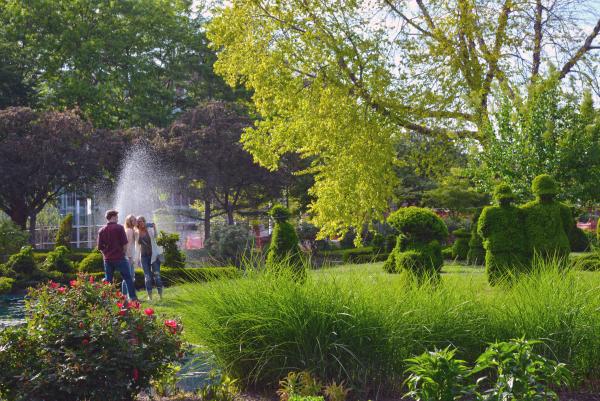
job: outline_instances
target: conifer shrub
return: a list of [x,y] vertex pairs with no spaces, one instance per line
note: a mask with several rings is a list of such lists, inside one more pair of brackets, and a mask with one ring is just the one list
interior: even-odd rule
[[445,240],[448,235],[447,227],[441,218],[429,209],[416,207],[408,207],[399,209],[388,217],[388,223],[400,233],[395,248],[383,268],[389,271],[393,259],[395,266],[394,272],[408,271],[419,278],[428,277],[437,277],[443,264],[442,250],[440,243]]
[[568,233],[574,223],[571,211],[569,207],[555,200],[555,196],[558,192],[557,185],[553,178],[546,174],[535,177],[532,184],[532,189],[537,199],[522,206],[525,213],[525,229],[529,244],[531,253],[543,258],[550,259],[556,258],[563,259],[567,258],[571,249]]
[[84,273],[99,273],[104,272],[103,256],[98,249],[95,249],[87,255],[78,265],[78,271]]
[[166,266],[177,268],[181,268],[185,267],[185,254],[181,252],[178,245],[179,237],[178,233],[168,233],[161,230],[156,241],[157,245],[163,247],[163,252],[162,257],[164,258],[163,263]]
[[62,220],[57,233],[55,241],[55,248],[62,246],[66,247],[69,251],[71,248],[71,240],[73,220],[73,214],[67,214],[67,216]]
[[283,263],[291,266],[300,277],[305,274],[301,256],[301,252],[298,245],[299,241],[298,237],[294,228],[288,221],[290,214],[288,209],[281,205],[276,205],[271,209],[270,214],[274,220],[275,224],[272,235],[266,263],[270,267],[278,266]]
[[478,220],[478,234],[481,235],[486,252],[485,259],[486,272],[490,284],[494,285],[504,278],[528,269],[529,259],[529,250],[527,244],[527,240],[523,226],[525,219],[524,211],[512,205],[514,198],[511,188],[506,184],[500,184],[495,188],[494,197],[499,206],[489,206],[484,208]]
[[483,239],[477,231],[477,227],[478,221],[482,211],[482,209],[478,208],[473,216],[473,220],[471,226],[471,235],[469,241],[469,250],[467,256],[467,260],[469,264],[474,265],[480,265],[484,264],[485,258],[485,250],[483,246]]
[[461,228],[454,231],[453,234],[455,237],[455,241],[452,247],[452,258],[457,260],[466,261],[469,250],[469,240],[471,236],[470,232],[466,230]]
[[54,251],[49,252],[46,258],[41,267],[44,271],[49,272],[53,271],[63,273],[70,273],[74,272],[74,265],[69,256],[70,251],[64,246],[57,246]]

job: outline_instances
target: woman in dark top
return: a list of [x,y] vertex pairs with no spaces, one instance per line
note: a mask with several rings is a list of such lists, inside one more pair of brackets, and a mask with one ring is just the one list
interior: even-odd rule
[[152,300],[153,281],[157,289],[158,295],[162,300],[162,294],[163,286],[160,275],[160,266],[159,249],[156,243],[156,227],[147,227],[146,220],[143,216],[139,216],[137,219],[136,236],[136,251],[138,263],[143,268],[145,279],[145,287],[148,294],[148,299]]

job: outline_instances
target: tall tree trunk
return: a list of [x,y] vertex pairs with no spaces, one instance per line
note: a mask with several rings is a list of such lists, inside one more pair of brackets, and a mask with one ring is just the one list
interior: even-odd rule
[[35,233],[37,217],[37,213],[32,213],[29,217],[29,241],[32,246],[35,247]]
[[210,223],[211,225],[211,203],[209,200],[205,200],[204,203],[204,239],[205,243],[210,237],[211,231]]
[[542,15],[543,11],[542,0],[536,0],[536,5],[534,25],[534,40],[533,53],[532,60],[533,58],[532,70],[532,78],[536,77],[539,73],[539,69],[541,61],[542,31]]
[[22,229],[25,230],[26,228],[28,216],[27,209],[24,204],[18,203],[20,204],[14,204],[10,205],[11,207],[10,211],[7,213],[13,222],[17,225]]
[[230,205],[228,205],[227,210],[227,216],[228,224],[230,225],[234,225],[234,211],[232,206]]

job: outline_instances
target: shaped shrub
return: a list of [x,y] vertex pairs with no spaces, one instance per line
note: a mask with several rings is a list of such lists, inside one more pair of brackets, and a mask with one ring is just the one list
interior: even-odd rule
[[418,277],[430,276],[437,277],[443,264],[443,257],[440,242],[446,239],[448,232],[445,224],[442,219],[429,209],[414,207],[400,208],[388,217],[388,223],[400,233],[394,250],[384,265],[385,271],[391,271],[398,272],[405,270],[414,274]]
[[452,247],[452,255],[453,259],[460,260],[466,260],[469,250],[469,240],[471,236],[470,232],[464,229],[458,229],[453,232],[453,234],[456,238]]
[[290,265],[297,274],[304,275],[301,257],[301,252],[298,245],[299,240],[294,227],[287,221],[290,216],[290,212],[284,207],[280,205],[276,205],[271,210],[270,214],[275,222],[268,253],[267,260],[267,265],[272,267],[282,263]]
[[78,271],[85,273],[99,273],[104,271],[103,257],[101,253],[98,249],[95,249],[87,255],[78,265]]
[[21,249],[18,253],[11,255],[8,261],[5,265],[5,269],[12,271],[14,273],[14,277],[18,280],[25,280],[30,279],[37,271],[37,267],[33,255],[33,251],[30,246],[26,246]]
[[74,272],[74,267],[72,262],[69,257],[69,250],[64,246],[57,246],[54,251],[49,252],[46,258],[41,267],[43,270],[49,272],[54,271],[64,273],[70,273]]
[[483,244],[483,238],[479,234],[477,230],[478,221],[482,211],[482,209],[477,209],[473,217],[473,220],[471,226],[471,234],[469,242],[469,250],[467,256],[467,260],[469,264],[474,265],[481,265],[485,263],[485,250]]
[[529,253],[526,234],[523,228],[525,217],[524,211],[512,205],[514,198],[511,188],[505,184],[501,184],[496,187],[494,197],[500,206],[489,206],[484,208],[478,220],[478,232],[483,239],[483,244],[486,251],[485,262],[487,275],[489,283],[493,285],[503,278],[527,270],[529,261]]
[[525,212],[525,229],[530,248],[530,253],[546,259],[558,258],[562,259],[568,257],[571,249],[568,234],[573,222],[571,211],[569,207],[555,200],[557,192],[557,185],[553,178],[546,174],[535,177],[532,184],[532,190],[536,196],[536,200],[523,205],[522,208]]
[[140,310],[139,303],[127,303],[124,297],[114,286],[101,284],[81,277],[72,281],[70,289],[51,282],[29,293],[27,307],[28,325],[20,327],[4,329],[0,334],[0,398],[8,400],[94,400],[109,401],[132,400],[140,390],[148,387],[151,380],[159,378],[167,370],[169,365],[179,360],[182,355],[181,324],[174,320],[163,320],[156,317],[152,309]]
[[71,240],[73,220],[73,214],[69,214],[61,221],[57,235],[55,241],[55,248],[62,246],[66,247],[69,251],[71,248]]
[[6,294],[11,292],[15,281],[13,278],[7,277],[0,277],[0,295],[2,294]]
[[179,237],[178,233],[167,233],[161,230],[156,241],[157,245],[163,247],[163,252],[162,257],[164,258],[162,262],[165,266],[174,267],[185,267],[185,256],[180,250],[178,245]]

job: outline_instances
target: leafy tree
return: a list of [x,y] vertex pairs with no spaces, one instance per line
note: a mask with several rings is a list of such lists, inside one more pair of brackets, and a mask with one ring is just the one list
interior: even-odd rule
[[0,86],[0,104],[69,108],[77,107],[99,127],[166,125],[174,118],[175,112],[207,97],[230,97],[234,95],[212,72],[214,53],[208,49],[201,16],[195,17],[191,1],[135,0],[108,1],[88,0],[31,0],[25,6],[20,0],[0,0],[0,61],[8,60],[0,68],[0,75],[7,78],[6,84]]
[[453,213],[464,212],[471,209],[483,206],[489,203],[489,195],[475,191],[469,179],[463,176],[461,171],[457,169],[452,169],[451,174],[446,177],[438,187],[434,189],[425,192],[423,202],[427,206],[448,209]]
[[[485,145],[491,113],[502,92],[515,99],[525,96],[519,90],[545,73],[544,64],[551,59],[559,66],[559,81],[570,75],[577,82],[595,82],[593,43],[600,31],[600,19],[590,32],[575,17],[573,1],[559,0],[560,6],[543,1],[507,0],[494,2],[444,1],[408,3],[391,0],[382,1],[383,12],[364,12],[372,9],[372,2],[358,0],[342,2],[331,0],[302,1],[237,0],[220,9],[209,25],[208,36],[218,51],[217,71],[232,85],[242,83],[253,92],[253,101],[262,119],[242,136],[245,147],[265,166],[276,169],[279,156],[291,151],[311,159],[315,182],[310,192],[317,198],[310,209],[324,234],[337,234],[350,226],[360,227],[365,223],[382,218],[398,182],[392,169],[397,159],[394,144],[402,132],[411,131],[444,141],[470,137]],[[391,18],[397,18],[397,24],[389,24]]]
[[121,156],[113,149],[120,149],[122,140],[117,133],[105,130],[95,130],[90,123],[80,118],[74,111],[60,112],[37,112],[27,108],[9,108],[0,111],[0,171],[4,172],[0,185],[0,209],[10,216],[13,222],[24,230],[29,220],[30,240],[33,240],[37,214],[48,204],[56,200],[60,192],[76,185],[91,184],[102,176],[108,167],[118,166],[117,158]]
[[545,173],[553,175],[557,180],[562,198],[576,204],[593,205],[600,196],[600,188],[597,184],[600,179],[600,113],[594,109],[590,92],[585,92],[579,110],[573,98],[561,91],[555,76],[547,80],[542,80],[531,86],[527,102],[521,107],[517,107],[509,99],[505,100],[496,116],[497,126],[487,143],[485,152],[481,152],[478,146],[474,147],[471,168],[474,181],[483,190],[489,191],[498,180],[511,182],[519,199],[524,200],[532,196],[529,184],[530,177]]
[[202,202],[200,206],[204,214],[205,230],[205,237],[210,238],[210,220],[216,216],[225,215],[229,225],[234,224],[234,214],[256,209],[260,205],[278,196],[281,190],[280,175],[271,172],[255,163],[249,153],[244,150],[239,142],[242,131],[251,125],[250,117],[241,107],[233,103],[209,101],[185,113],[167,130],[160,133],[155,139],[155,144],[161,153],[169,158],[173,164],[180,166],[187,182],[195,182]]

